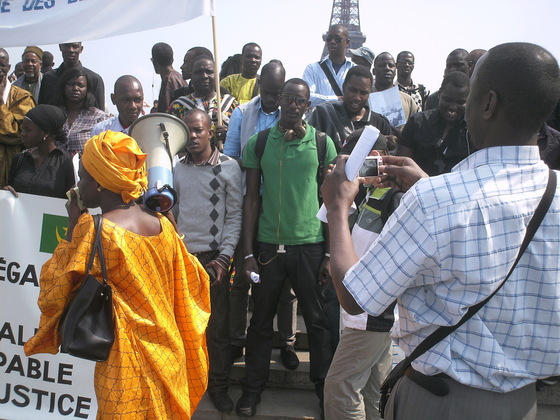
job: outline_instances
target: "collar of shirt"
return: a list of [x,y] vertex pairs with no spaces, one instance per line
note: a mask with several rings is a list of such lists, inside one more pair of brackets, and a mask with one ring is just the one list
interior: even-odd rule
[[192,160],[190,153],[187,152],[186,158],[183,162],[187,164],[190,164],[198,166],[202,166],[206,165],[215,166],[219,163],[220,153],[217,147],[212,146],[213,151],[208,160],[204,162],[199,164],[195,164]]
[[257,76],[256,76],[252,78],[247,78],[243,77],[241,73],[238,73],[240,74],[234,75],[238,80],[242,80],[249,81],[253,80],[257,78]]
[[280,109],[279,107],[274,111],[269,113],[265,112],[263,108],[262,107],[262,101],[260,97],[259,98],[259,105],[258,103],[259,111],[263,114],[269,116],[277,116],[279,113]]
[[9,105],[8,102],[9,93],[11,89],[12,85],[9,80],[7,76],[6,77],[6,84],[3,92],[2,93],[3,103]]
[[[333,75],[344,74],[340,72],[345,68],[347,67],[349,68],[353,66],[353,63],[347,59],[346,60],[342,65],[338,73],[333,71]],[[334,70],[333,64],[328,55],[319,63],[321,63],[325,62],[328,66],[330,69]]]
[[[382,92],[382,91],[378,91],[375,85],[375,79],[373,84],[371,93],[376,92]],[[385,91],[394,87],[398,85],[392,84],[394,85],[392,85],[386,89],[384,90],[383,91]]]
[[397,81],[398,86],[405,90],[405,91],[413,93],[417,91],[418,91],[419,87],[416,85],[415,85],[413,81],[410,82],[412,82],[410,86],[406,86]]
[[126,127],[123,125],[120,119],[120,115],[119,113],[116,117],[116,123],[118,123],[118,127],[120,127],[121,128],[117,131],[125,132],[126,131],[127,133],[130,126],[130,125]]
[[[322,60],[321,59],[321,63],[323,62],[327,62],[327,64],[331,64],[332,67],[332,59],[331,61],[328,55]],[[349,60],[347,58],[343,64],[344,65],[352,65],[352,62]]]
[[361,123],[368,124],[371,118],[371,111],[368,105],[365,105],[364,107],[365,111],[363,117],[357,120],[350,118],[351,119],[353,123]]
[[[192,100],[198,103],[204,104],[205,103],[212,104],[213,102],[217,102],[217,96],[215,93],[214,95],[211,99],[207,100],[201,97],[198,97],[194,96],[194,91],[193,93],[189,95]],[[223,99],[223,94],[222,97]]]
[[38,79],[34,82],[28,82],[25,75],[24,75],[17,79],[19,81],[20,79],[23,87],[24,83],[25,85],[30,86],[36,85],[38,83],[42,81],[43,75],[40,71],[39,74]]
[[[57,75],[61,75],[66,71],[66,67],[64,63],[64,62],[55,70]],[[77,65],[74,67],[79,68],[83,67],[81,61],[78,61]]]
[[[47,156],[56,155],[63,155],[65,151],[57,145],[55,145],[55,148],[47,154]],[[26,149],[22,152],[24,156],[25,157],[29,156],[32,160],[33,158],[31,152],[36,148],[35,147],[27,149]]]
[[[445,127],[446,123],[441,117],[437,108],[428,116],[428,123],[435,127],[439,127],[442,131]],[[453,126],[453,129],[460,128],[464,127],[466,130],[466,122],[464,117],[464,113],[458,117]],[[431,109],[427,111],[432,111]]]
[[511,165],[517,166],[532,165],[536,164],[540,159],[538,146],[498,146],[486,148],[478,151],[467,157],[453,168],[452,172],[472,169],[484,165],[497,165],[505,167]]

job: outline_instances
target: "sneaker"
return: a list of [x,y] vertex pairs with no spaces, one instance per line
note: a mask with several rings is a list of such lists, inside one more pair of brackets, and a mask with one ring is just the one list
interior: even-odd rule
[[209,392],[209,396],[215,407],[218,411],[228,413],[232,411],[233,407],[233,402],[229,395],[224,391],[220,392]]
[[244,391],[242,395],[238,401],[236,407],[236,414],[241,417],[253,417],[256,413],[256,406],[260,403],[261,399],[260,394],[249,392]]
[[284,367],[291,370],[295,370],[299,365],[299,359],[295,351],[293,346],[286,346],[281,349],[281,360]]

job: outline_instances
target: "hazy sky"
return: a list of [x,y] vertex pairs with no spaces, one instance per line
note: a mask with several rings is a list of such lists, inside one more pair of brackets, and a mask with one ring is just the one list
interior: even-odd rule
[[[447,54],[455,48],[473,49],[478,48],[487,49],[502,42],[522,41],[531,42],[544,46],[560,60],[560,44],[557,30],[560,5],[557,0],[472,0],[468,1],[446,0],[405,0],[395,1],[361,0],[360,5],[361,30],[367,37],[365,44],[377,54],[386,50],[395,56],[402,50],[410,50],[415,54],[416,64],[413,80],[424,84],[432,91],[439,87]],[[319,59],[324,45],[321,36],[329,26],[332,7],[332,0],[280,0],[274,1],[216,0],[218,48],[218,60],[220,64],[229,56],[239,52],[245,43],[255,41],[263,48],[263,64],[274,58],[283,61],[288,77],[301,77],[306,64]],[[150,60],[152,44],[164,41],[173,47],[175,54],[174,67],[179,70],[184,54],[189,48],[199,45],[212,49],[212,25],[210,17],[200,17],[189,22],[165,28],[99,40],[84,42],[84,51],[81,57],[83,65],[99,73],[105,80],[107,108],[113,113],[117,109],[109,102],[114,82],[120,75],[131,74],[139,78],[143,85],[146,102],[151,103],[158,95],[160,80],[153,70]],[[58,45],[41,45],[38,33],[37,45],[55,54],[55,67],[62,63]],[[23,48],[8,48],[12,65],[19,61]]]

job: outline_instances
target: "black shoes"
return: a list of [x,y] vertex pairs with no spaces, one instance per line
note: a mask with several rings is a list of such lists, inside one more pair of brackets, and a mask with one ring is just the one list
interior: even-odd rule
[[299,359],[295,351],[293,346],[287,346],[282,348],[281,349],[281,359],[283,366],[288,369],[292,370],[296,369],[299,365]]
[[225,391],[209,393],[209,397],[218,411],[228,413],[232,411],[233,407],[233,401]]
[[242,395],[238,401],[236,407],[236,414],[241,417],[253,417],[256,413],[256,406],[261,402],[261,398],[260,394],[249,392],[244,391]]

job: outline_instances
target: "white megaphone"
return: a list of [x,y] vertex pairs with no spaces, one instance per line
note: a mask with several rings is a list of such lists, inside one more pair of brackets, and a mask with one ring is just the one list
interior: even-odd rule
[[175,155],[184,148],[189,137],[189,131],[187,125],[180,119],[172,115],[161,113],[152,113],[139,118],[132,123],[129,130],[129,135],[136,141],[143,152],[147,154],[148,188],[144,195],[144,205],[153,211],[165,212],[171,209],[175,203],[177,197],[173,185],[172,161]]

